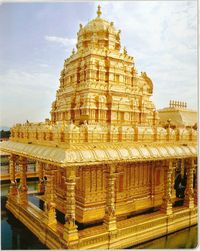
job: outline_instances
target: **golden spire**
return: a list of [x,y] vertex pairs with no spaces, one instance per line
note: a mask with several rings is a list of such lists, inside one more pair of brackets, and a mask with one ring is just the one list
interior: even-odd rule
[[99,19],[101,15],[102,14],[101,10],[101,6],[99,4],[98,6],[97,15]]

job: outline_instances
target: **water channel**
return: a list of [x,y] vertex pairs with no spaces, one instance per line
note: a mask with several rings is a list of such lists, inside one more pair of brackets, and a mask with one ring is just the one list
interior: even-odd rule
[[[10,213],[5,207],[6,202],[7,198],[6,196],[8,191],[8,184],[2,184],[1,187],[1,250],[14,250],[21,249],[34,250],[49,249],[39,241],[37,237],[34,236],[28,228],[27,228]],[[177,232],[145,243],[129,248],[130,249],[173,249],[196,248],[197,244],[198,235],[197,226],[192,226],[194,227],[187,228]],[[29,191],[36,190],[37,183],[33,181],[28,183]],[[39,201],[37,201],[33,195],[30,195],[29,198],[33,203],[39,206]]]

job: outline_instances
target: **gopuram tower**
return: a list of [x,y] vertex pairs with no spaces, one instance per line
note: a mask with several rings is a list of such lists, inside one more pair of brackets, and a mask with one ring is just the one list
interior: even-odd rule
[[110,141],[110,132],[114,126],[117,131],[130,129],[134,126],[156,126],[158,120],[154,105],[150,99],[153,92],[153,83],[144,71],[140,76],[134,65],[134,61],[133,57],[128,55],[126,48],[121,51],[120,36],[121,31],[115,29],[113,22],[109,22],[101,18],[101,11],[99,5],[96,18],[92,20],[85,26],[80,25],[78,33],[78,40],[76,45],[77,51],[73,50],[71,56],[65,60],[64,67],[61,72],[60,81],[60,86],[56,95],[56,100],[52,103],[51,120],[54,123],[58,122],[73,123],[78,127],[83,124],[88,124],[88,129],[92,131],[95,124],[101,127],[102,132],[107,131],[108,137],[106,141]]
[[[65,62],[60,77],[60,85],[51,109],[51,118],[39,123],[27,122],[23,124],[16,124],[11,130],[10,141],[0,143],[1,150],[10,154],[10,187],[6,207],[12,214],[24,224],[50,249],[115,249],[129,247],[179,230],[197,224],[197,132],[195,128],[184,126],[180,127],[171,126],[170,120],[162,127],[159,123],[158,114],[151,100],[153,92],[153,83],[145,72],[138,74],[134,64],[134,58],[129,56],[126,48],[121,50],[120,37],[120,31],[115,29],[113,22],[109,22],[101,18],[101,10],[98,6],[97,17],[84,26],[80,25],[76,48]],[[38,178],[38,189],[30,195],[35,196],[34,200],[30,200],[27,182],[27,164],[29,159],[36,162]],[[184,187],[179,181],[185,180]],[[20,173],[15,173],[18,165]],[[34,205],[31,201],[38,201]]]

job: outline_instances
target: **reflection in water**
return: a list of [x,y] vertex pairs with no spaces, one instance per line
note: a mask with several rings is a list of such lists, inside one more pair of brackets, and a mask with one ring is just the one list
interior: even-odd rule
[[[27,228],[10,213],[5,207],[6,202],[7,198],[6,197],[8,190],[9,185],[2,185],[1,188],[1,249],[5,250],[12,249],[25,249],[29,250],[38,249],[49,249],[44,245],[42,244],[36,236],[32,234],[28,228]],[[197,245],[197,226],[193,226],[193,227],[185,229],[175,233],[169,235],[129,248],[130,249],[149,249],[184,248],[195,248]],[[33,195],[29,195],[29,200],[38,207],[42,209],[43,207],[43,202]],[[37,182],[28,182],[29,191],[37,190]],[[57,217],[58,221],[64,223],[64,216],[57,211]]]
[[[9,186],[8,184],[5,184],[1,185],[1,249],[3,250],[24,249],[28,250],[41,249],[49,249],[44,245],[43,245],[35,235],[19,221],[5,208],[7,198],[6,196],[8,192]],[[37,189],[37,182],[32,181],[34,182],[29,182],[28,185],[29,191],[32,191]],[[40,200],[39,200],[35,197],[31,195],[29,195],[29,199],[39,206],[42,206]]]
[[[30,181],[26,184],[28,185],[28,190],[31,191],[36,191],[38,186],[38,182],[36,181]],[[7,196],[9,189],[9,184],[7,183],[5,184],[1,184],[1,196]],[[19,179],[17,184],[18,184],[19,187]]]
[[36,249],[49,249],[39,241],[37,237],[33,235],[29,229],[27,228],[10,213],[5,207],[6,202],[7,198],[3,195],[1,198],[1,249],[5,250],[12,249],[29,249],[27,250]]
[[160,238],[132,247],[129,249],[177,249],[192,248],[196,248],[197,244],[197,240],[198,236],[197,231],[197,226],[192,226],[194,227],[187,228]]
[[35,196],[39,195],[39,193],[34,194],[36,195],[31,194],[33,195],[29,195],[28,200],[36,206],[42,210],[44,209],[44,201],[39,199],[39,198]]

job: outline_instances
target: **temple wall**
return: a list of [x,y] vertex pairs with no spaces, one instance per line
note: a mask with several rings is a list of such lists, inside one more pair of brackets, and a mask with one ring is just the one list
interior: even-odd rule
[[[119,217],[125,216],[136,211],[161,205],[164,188],[164,176],[163,165],[161,161],[155,162],[145,162],[118,164],[116,171],[116,180],[115,184],[116,202],[116,216]],[[106,185],[106,166],[100,165],[90,166],[79,167],[77,170],[76,195],[76,219],[80,222],[85,222],[98,221],[103,219],[105,213],[106,195],[107,188]],[[57,208],[64,213],[66,210],[66,191],[64,179],[63,180],[64,171],[61,170],[56,173],[55,185],[56,191],[56,200]]]

